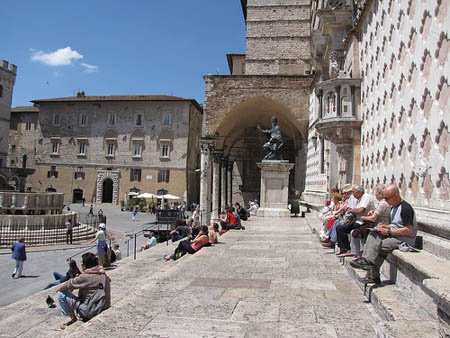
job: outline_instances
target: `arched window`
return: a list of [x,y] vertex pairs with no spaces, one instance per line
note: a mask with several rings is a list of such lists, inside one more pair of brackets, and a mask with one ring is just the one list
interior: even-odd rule
[[331,114],[336,112],[336,96],[334,92],[332,91],[330,92],[328,92],[326,99],[326,114]]

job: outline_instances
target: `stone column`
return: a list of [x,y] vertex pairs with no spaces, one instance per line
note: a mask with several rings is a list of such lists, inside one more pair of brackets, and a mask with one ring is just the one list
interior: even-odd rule
[[210,157],[210,144],[207,140],[201,139],[200,144],[201,157],[200,178],[200,200],[201,220],[201,224],[209,224],[210,214],[210,205],[209,201],[210,201],[208,190],[208,176],[209,178],[208,172]]
[[220,166],[221,168],[221,180],[222,178],[221,185],[221,208],[222,210],[227,203],[227,159],[222,157]]
[[219,192],[219,187],[220,183],[219,179],[220,163],[220,157],[218,158],[216,154],[215,152],[212,165],[213,166],[212,193],[212,220],[215,221],[219,219],[219,197],[220,199]]
[[228,164],[228,171],[227,169],[228,175],[228,183],[227,181],[228,187],[227,193],[228,199],[228,205],[232,205],[233,204],[232,187],[232,179],[233,173],[234,161],[229,161]]

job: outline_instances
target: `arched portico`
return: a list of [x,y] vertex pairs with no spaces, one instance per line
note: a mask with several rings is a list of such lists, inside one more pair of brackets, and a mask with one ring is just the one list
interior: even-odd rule
[[[233,162],[231,182],[226,182],[231,188],[232,192],[227,202],[247,202],[255,199],[259,200],[260,184],[260,171],[256,164],[263,159],[263,145],[267,140],[266,136],[256,128],[258,124],[263,129],[271,129],[271,116],[276,116],[283,135],[284,143],[282,150],[284,159],[299,166],[299,159],[304,159],[302,154],[304,141],[306,137],[306,131],[294,117],[287,106],[280,102],[263,96],[258,96],[246,100],[233,107],[220,123],[214,133],[216,141],[215,148],[223,150],[223,157]],[[290,191],[291,195],[304,188],[304,172],[297,170],[292,170],[290,177]]]
[[291,171],[289,186],[291,195],[304,189],[306,166],[306,145],[309,117],[309,92],[310,78],[302,76],[246,76],[205,76],[205,120],[202,143],[201,194],[201,209],[206,214],[216,218],[220,209],[227,204],[259,199],[260,187],[260,171],[255,164],[263,159],[263,144],[267,141],[266,136],[257,129],[258,124],[264,129],[271,129],[271,117],[276,115],[284,139],[283,158],[295,164],[295,169]]

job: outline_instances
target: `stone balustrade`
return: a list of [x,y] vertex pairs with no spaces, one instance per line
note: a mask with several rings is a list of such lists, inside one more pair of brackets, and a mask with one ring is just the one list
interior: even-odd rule
[[2,191],[0,194],[0,209],[15,211],[16,210],[21,210],[25,211],[34,210],[62,210],[64,205],[64,196],[62,193],[48,192],[31,192],[23,193],[15,191]]

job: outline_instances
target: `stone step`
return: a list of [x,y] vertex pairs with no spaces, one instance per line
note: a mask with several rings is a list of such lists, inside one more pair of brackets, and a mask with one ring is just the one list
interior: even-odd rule
[[[115,268],[107,271],[112,280],[111,287],[112,301],[115,307],[124,302],[126,306],[132,306],[127,302],[139,300],[145,294],[152,294],[156,289],[155,284],[163,277],[179,264],[179,261],[173,262],[165,262],[163,255],[173,251],[176,245],[162,243],[137,255],[137,259],[133,261],[133,256],[127,257],[115,263]],[[49,309],[45,302],[47,295],[51,295],[56,300],[56,287],[39,292],[7,306],[0,308],[0,337],[51,337],[76,331],[77,327],[82,327],[89,323],[77,323],[69,327],[65,332],[61,332],[59,327],[68,317],[61,316],[58,308]],[[140,280],[146,280],[145,289],[140,284]],[[99,316],[107,315],[108,311]],[[27,318],[26,322],[22,318]]]
[[[382,337],[399,337],[398,332],[409,332],[408,327],[420,327],[421,320],[425,322],[427,330],[422,330],[411,332],[412,336],[423,337],[437,337],[440,326],[441,318],[436,309],[437,296],[433,297],[422,283],[430,278],[446,278],[450,271],[450,263],[446,260],[436,256],[424,250],[419,253],[395,251],[383,264],[381,272],[384,273],[381,286],[366,286],[359,282],[358,278],[365,276],[366,272],[352,268],[349,263],[351,258],[340,259],[349,273],[367,297],[368,302],[372,303],[384,322],[377,327],[377,336]],[[318,213],[313,212],[306,215],[306,220],[312,232],[319,234],[322,229],[322,221],[317,217]],[[431,241],[428,236],[424,236],[424,246]],[[441,292],[441,298],[443,293],[442,289],[437,286],[437,293]]]
[[431,253],[436,256],[444,259],[450,261],[450,240],[420,231],[419,231],[418,235],[423,236],[423,249]]

